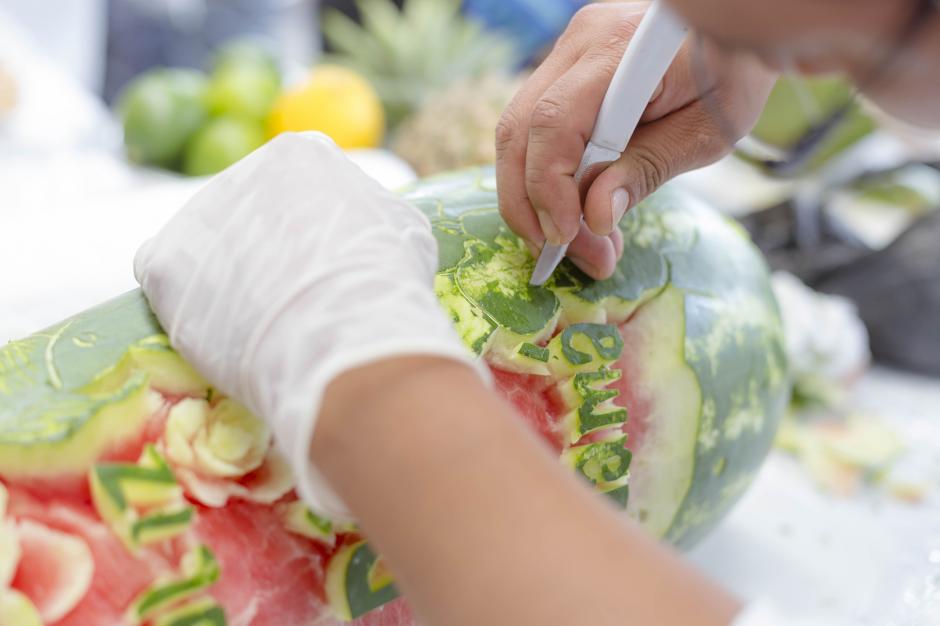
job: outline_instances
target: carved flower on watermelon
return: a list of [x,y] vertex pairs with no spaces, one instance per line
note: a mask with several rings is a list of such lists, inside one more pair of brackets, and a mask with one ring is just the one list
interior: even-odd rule
[[277,501],[293,488],[293,480],[289,466],[272,445],[272,436],[265,422],[234,401],[226,398],[213,403],[201,398],[185,398],[173,406],[168,415],[160,447],[188,495],[206,506],[221,507],[232,497],[268,504]]
[[[232,401],[218,396],[170,347],[140,293],[135,291],[0,350],[0,478],[10,491],[9,506],[0,528],[0,611],[33,610],[47,625],[134,624],[165,626],[232,624],[262,626],[306,623],[411,626],[414,621],[381,560],[353,527],[337,527],[300,504],[264,423]],[[613,278],[595,283],[565,262],[546,288],[528,286],[533,260],[499,219],[492,172],[478,169],[420,182],[405,195],[430,216],[441,251],[435,290],[467,345],[490,364],[499,390],[574,472],[654,535],[681,546],[691,545],[717,523],[743,492],[766,455],[789,391],[779,318],[762,258],[737,226],[692,200],[666,189],[639,205],[622,222],[626,251]],[[91,574],[80,559],[44,559],[81,543],[91,554]],[[64,581],[51,604],[36,591],[47,581]],[[43,567],[23,566],[30,553]]]

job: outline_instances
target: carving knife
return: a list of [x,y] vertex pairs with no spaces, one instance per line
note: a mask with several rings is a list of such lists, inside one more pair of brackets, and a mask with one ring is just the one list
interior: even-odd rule
[[[683,42],[688,30],[679,17],[661,0],[656,0],[647,11],[621,59],[603,101],[590,139],[574,177],[577,184],[592,166],[617,160],[625,150],[657,86],[667,71]],[[545,242],[530,280],[531,285],[542,285],[548,280],[566,254],[568,244],[557,245]]]

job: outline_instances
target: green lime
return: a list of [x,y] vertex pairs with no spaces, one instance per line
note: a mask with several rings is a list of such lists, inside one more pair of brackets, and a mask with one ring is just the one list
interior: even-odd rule
[[129,157],[139,163],[171,167],[176,165],[186,143],[205,121],[208,115],[206,105],[207,79],[202,73],[191,70],[161,68],[144,73],[129,84],[120,96],[117,109],[123,122],[125,143]]
[[231,66],[240,67],[251,65],[262,67],[274,75],[280,76],[277,60],[273,54],[262,44],[256,40],[247,38],[230,41],[219,48],[213,56],[212,67],[215,72]]
[[280,91],[280,76],[262,65],[247,63],[245,64],[228,64],[219,68],[211,77],[207,97],[207,102],[211,112],[215,115],[229,115],[249,118],[260,121],[265,120]]
[[219,172],[242,158],[263,144],[265,140],[265,133],[258,123],[234,117],[221,117],[212,119],[194,135],[185,150],[183,165],[184,173],[194,176],[210,175]]

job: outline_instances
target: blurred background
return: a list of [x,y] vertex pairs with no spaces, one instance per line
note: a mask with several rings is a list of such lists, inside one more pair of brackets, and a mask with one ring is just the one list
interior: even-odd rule
[[[367,172],[392,189],[421,176],[494,161],[493,129],[504,106],[584,0],[0,0],[0,342],[22,336],[134,286],[132,254],[205,180],[282,131],[315,129],[331,135]],[[784,319],[795,382],[792,408],[778,439],[779,450],[730,520],[689,556],[704,570],[746,597],[772,596],[795,612],[830,612],[864,624],[940,625],[940,135],[906,127],[860,99],[822,151],[801,171],[782,179],[756,165],[754,146],[787,148],[812,124],[852,97],[852,89],[838,78],[806,79],[782,77],[753,135],[721,163],[681,177],[674,183],[707,200],[747,229],[768,257]]]

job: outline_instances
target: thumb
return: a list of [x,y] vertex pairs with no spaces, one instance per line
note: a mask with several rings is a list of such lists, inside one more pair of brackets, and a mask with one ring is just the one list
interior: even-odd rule
[[585,199],[584,214],[586,223],[592,232],[599,235],[609,235],[616,227],[624,213],[675,176],[718,160],[732,149],[701,102],[696,102],[654,122],[639,127],[621,158],[611,164],[592,182]]

